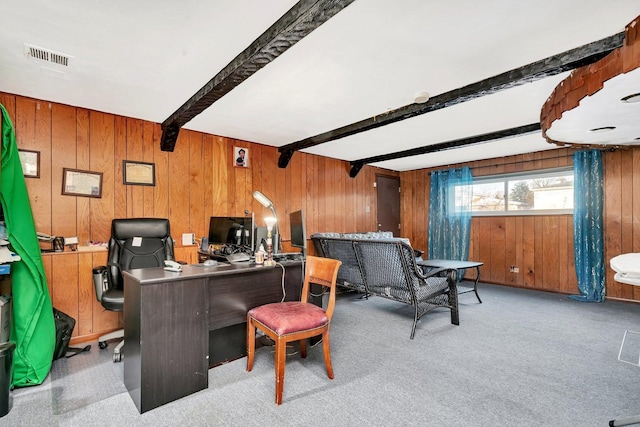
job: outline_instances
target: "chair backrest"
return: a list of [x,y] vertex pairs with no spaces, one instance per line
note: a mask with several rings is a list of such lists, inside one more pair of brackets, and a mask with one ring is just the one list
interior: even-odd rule
[[168,219],[150,218],[130,218],[126,219],[114,219],[112,223],[111,236],[108,247],[108,265],[110,288],[122,289],[122,271],[138,268],[157,267],[164,265],[164,260],[174,260],[174,244],[170,234],[170,225]]
[[388,298],[411,304],[415,302],[415,289],[418,279],[413,270],[415,261],[411,247],[402,241],[396,240],[384,240],[362,240],[354,242],[357,255],[363,270],[368,291],[376,295],[382,295]]
[[335,305],[335,296],[338,271],[342,262],[334,259],[311,256],[306,256],[305,278],[302,291],[301,302],[307,302],[309,293],[310,285],[315,284],[320,285],[329,289],[329,298],[326,313],[326,315],[330,322]]
[[338,272],[337,282],[342,285],[362,292],[366,292],[363,276],[360,266],[357,259],[352,240],[329,238],[321,238],[314,240],[319,242],[323,250],[320,256],[339,260],[343,262]]

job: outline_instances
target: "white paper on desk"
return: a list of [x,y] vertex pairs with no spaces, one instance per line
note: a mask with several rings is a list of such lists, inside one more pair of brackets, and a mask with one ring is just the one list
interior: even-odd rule
[[140,247],[142,244],[142,237],[134,237],[132,240],[132,246],[136,247]]
[[0,263],[6,263],[20,261],[21,257],[18,255],[12,252],[5,246],[0,246]]

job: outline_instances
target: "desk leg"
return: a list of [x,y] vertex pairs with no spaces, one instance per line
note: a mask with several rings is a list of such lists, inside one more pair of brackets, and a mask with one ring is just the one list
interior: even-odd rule
[[477,268],[476,266],[477,273],[474,285],[474,291],[479,303],[482,303],[482,301],[479,296],[477,289],[478,281],[479,283],[480,274],[480,270],[479,265]]

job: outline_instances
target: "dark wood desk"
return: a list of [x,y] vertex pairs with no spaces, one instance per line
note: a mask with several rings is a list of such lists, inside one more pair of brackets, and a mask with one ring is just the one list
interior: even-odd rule
[[[480,276],[480,268],[483,264],[482,262],[468,261],[445,260],[439,259],[431,259],[420,261],[417,264],[421,266],[432,268],[450,268],[458,270],[459,269],[476,268],[476,277],[472,288],[468,288],[458,285],[458,294],[461,294],[473,291],[481,304],[482,302],[478,294],[477,287]],[[465,290],[460,290],[461,288],[465,288]]]
[[[246,314],[249,309],[267,303],[280,301],[283,297],[282,284],[283,268],[258,266],[251,264],[220,264],[216,266],[185,265],[180,273],[166,271],[161,268],[136,269],[123,273],[125,290],[124,317],[125,336],[124,359],[124,380],[127,390],[141,413],[208,387],[208,369],[225,361],[246,356]],[[303,277],[302,262],[284,262],[286,300],[299,300]]]

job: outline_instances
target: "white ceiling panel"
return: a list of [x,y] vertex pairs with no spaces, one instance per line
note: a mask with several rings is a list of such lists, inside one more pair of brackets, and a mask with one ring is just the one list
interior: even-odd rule
[[[184,128],[280,147],[411,104],[416,93],[426,91],[436,96],[624,31],[625,26],[640,14],[640,0],[542,0],[534,2],[456,0],[444,2],[417,0],[356,0],[188,123]],[[291,0],[137,1],[88,2],[79,0],[24,0],[4,9],[0,19],[0,91],[163,123],[167,118],[297,2]],[[307,152],[350,161],[463,138],[538,122],[541,105],[565,73],[365,132],[309,148]],[[404,170],[443,165],[464,161],[555,148],[538,137],[528,136],[378,163],[385,168]],[[24,55],[24,42],[71,56],[68,68],[39,62]]]

